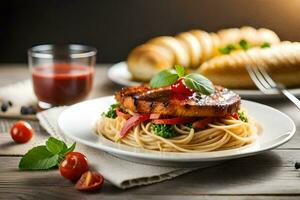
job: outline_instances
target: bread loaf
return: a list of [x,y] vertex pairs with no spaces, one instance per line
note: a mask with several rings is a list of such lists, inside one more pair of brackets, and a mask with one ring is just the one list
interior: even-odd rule
[[283,84],[288,87],[295,87],[300,85],[300,43],[296,42],[284,42],[274,45],[270,48],[253,48],[247,51],[239,51],[233,52],[228,55],[223,55],[212,59],[202,64],[197,71],[210,79],[215,84],[230,88],[255,88],[255,86],[248,74],[246,67],[247,66],[255,67],[260,66],[265,68],[275,80]]
[[225,45],[238,43],[241,39],[245,39],[251,46],[258,46],[266,42],[273,44],[280,42],[279,38],[273,31],[266,29],[255,29],[251,27],[243,27],[239,29],[235,28],[221,30],[216,33],[209,33],[202,30],[192,30],[188,32],[180,33],[174,37],[170,36],[162,36],[154,38],[132,50],[129,55],[127,60],[128,68],[135,80],[144,81],[149,81],[159,70],[172,68],[176,64],[181,65],[187,68],[195,69],[202,63],[212,58],[220,55],[219,48]]

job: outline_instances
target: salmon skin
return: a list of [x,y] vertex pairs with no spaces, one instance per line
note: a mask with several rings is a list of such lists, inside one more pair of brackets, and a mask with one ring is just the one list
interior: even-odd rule
[[140,86],[125,87],[120,91],[115,93],[115,98],[120,104],[122,108],[127,109],[133,112],[138,113],[156,113],[167,116],[190,117],[219,117],[229,115],[238,111],[241,103],[241,99],[239,95],[228,89],[220,86],[215,86],[215,90],[213,94],[209,95],[200,95],[195,93],[191,96],[184,99],[180,98],[176,98],[170,86],[156,89],[152,89],[147,85]]

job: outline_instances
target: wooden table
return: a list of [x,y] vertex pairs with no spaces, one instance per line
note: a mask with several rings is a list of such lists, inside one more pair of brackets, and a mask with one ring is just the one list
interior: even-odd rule
[[[119,189],[107,182],[100,192],[89,194],[82,193],[75,190],[73,184],[68,181],[61,178],[57,170],[28,172],[20,172],[17,167],[21,156],[26,150],[26,144],[22,145],[16,145],[12,143],[8,132],[0,133],[0,199],[70,199],[72,200],[79,199],[172,199],[177,200],[188,199],[194,200],[199,199],[270,199],[300,199],[300,172],[293,167],[296,160],[300,161],[300,113],[292,104],[287,101],[281,100],[276,101],[264,101],[262,102],[282,111],[289,115],[295,122],[297,127],[297,131],[294,137],[291,141],[277,149],[266,153],[255,156],[240,159],[232,160],[220,165],[206,169],[199,170],[176,178],[172,180],[152,185],[124,190]],[[30,77],[25,65],[4,65],[0,67],[0,86],[16,82]],[[120,87],[108,81],[106,74],[108,65],[97,66],[95,86],[91,98],[99,96],[110,95]],[[48,136],[40,127],[36,127],[36,137],[47,138]],[[9,153],[13,147],[21,150],[16,154]],[[1,119],[9,122],[11,120]]]

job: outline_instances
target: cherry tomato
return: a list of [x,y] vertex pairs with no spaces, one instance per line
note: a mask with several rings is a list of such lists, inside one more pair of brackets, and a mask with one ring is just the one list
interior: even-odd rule
[[184,83],[184,79],[179,79],[176,83],[171,86],[173,92],[179,94],[183,95],[190,96],[193,94],[193,91],[187,87],[186,86]]
[[59,167],[60,173],[64,178],[75,181],[76,180],[78,180],[84,172],[88,171],[88,167],[87,158],[82,154],[78,152],[71,152],[66,155],[65,159],[61,162]]
[[84,173],[78,181],[75,186],[76,189],[82,191],[94,191],[100,189],[103,185],[104,179],[102,175],[100,173],[87,171],[87,172]]
[[30,124],[24,121],[16,121],[18,122],[14,123],[10,130],[10,133],[13,140],[17,143],[25,143],[29,141],[32,138],[33,134],[33,129]]

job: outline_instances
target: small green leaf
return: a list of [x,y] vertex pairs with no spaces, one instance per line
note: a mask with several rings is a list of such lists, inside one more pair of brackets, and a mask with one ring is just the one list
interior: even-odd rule
[[176,65],[175,68],[176,71],[178,76],[179,76],[179,78],[183,77],[185,75],[185,71],[184,67],[180,66],[181,65]]
[[116,111],[116,107],[117,108],[121,105],[117,104],[112,104],[109,109],[106,113],[104,112],[102,113],[102,117],[103,116],[114,119],[117,117]]
[[64,156],[69,153],[74,151],[74,150],[76,146],[76,142],[74,142],[69,148],[65,148],[60,154],[63,156]]
[[67,145],[64,143],[63,149],[60,153],[66,152],[68,149]]
[[248,121],[248,119],[246,115],[243,111],[238,111],[238,113],[240,120],[247,123]]
[[271,44],[267,42],[265,42],[259,47],[263,48],[267,48],[271,47]]
[[153,88],[158,88],[167,86],[171,85],[175,83],[179,77],[178,75],[177,75],[175,70],[164,70],[160,72],[153,77],[150,82],[150,87]]
[[58,165],[58,161],[59,157],[57,154],[55,155],[47,150],[46,146],[37,146],[28,151],[22,158],[20,161],[19,165],[19,169],[24,170],[41,170],[50,169]]
[[59,153],[64,149],[65,145],[65,143],[64,142],[53,137],[49,137],[47,141],[46,142],[46,147],[48,151],[54,154],[58,154]]
[[184,77],[184,82],[187,87],[201,94],[208,95],[212,94],[214,91],[214,87],[211,81],[202,75],[194,73],[192,73]]

